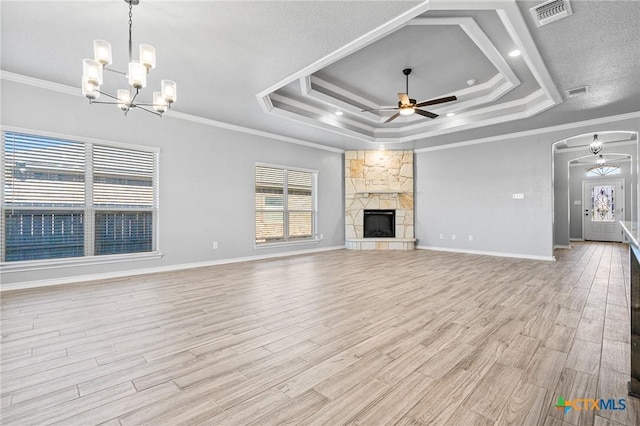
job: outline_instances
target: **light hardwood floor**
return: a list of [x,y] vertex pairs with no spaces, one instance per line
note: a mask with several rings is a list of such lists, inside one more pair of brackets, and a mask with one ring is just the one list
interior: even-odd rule
[[[316,254],[2,294],[1,402],[2,424],[128,425],[135,424],[268,425],[272,424],[375,425],[389,424],[640,425],[640,401],[626,395],[629,366],[628,252],[626,244],[578,243],[572,249],[556,251],[557,263],[427,251],[397,252],[334,251]],[[559,398],[627,398],[626,410],[571,410],[566,414],[553,406]]]

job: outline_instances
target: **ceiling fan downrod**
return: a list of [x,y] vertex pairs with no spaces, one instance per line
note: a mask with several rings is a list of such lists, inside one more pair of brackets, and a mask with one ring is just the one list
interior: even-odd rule
[[406,88],[405,92],[408,96],[409,91],[408,90],[408,78],[412,71],[412,69],[410,68],[405,68],[407,69],[403,69],[403,73],[406,77]]

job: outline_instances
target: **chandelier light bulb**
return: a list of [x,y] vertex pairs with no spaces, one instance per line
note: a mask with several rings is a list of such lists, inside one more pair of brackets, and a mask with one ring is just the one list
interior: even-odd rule
[[162,96],[168,105],[170,105],[177,100],[177,87],[175,82],[171,80],[161,80],[161,90]]
[[110,43],[106,41],[102,40],[94,40],[93,44],[94,48],[94,56],[95,60],[104,66],[112,64],[112,52]]
[[135,61],[129,62],[128,71],[128,78],[130,86],[138,89],[146,87],[146,83],[147,69],[142,63]]
[[167,103],[162,95],[162,91],[154,91],[153,94],[153,106],[154,110],[160,113],[164,113],[166,111],[167,107]]
[[99,87],[92,83],[90,83],[84,74],[82,77],[82,95],[91,100],[97,99],[100,95],[99,91]]
[[102,85],[103,81],[103,77],[102,66],[98,61],[91,59],[83,59],[83,74],[86,78],[87,82],[98,86]]
[[139,47],[139,54],[140,62],[149,70],[155,68],[156,64],[156,51],[154,47],[150,45],[146,44],[141,44]]
[[118,89],[117,92],[118,107],[123,111],[125,111],[129,110],[131,102],[131,94],[129,89]]

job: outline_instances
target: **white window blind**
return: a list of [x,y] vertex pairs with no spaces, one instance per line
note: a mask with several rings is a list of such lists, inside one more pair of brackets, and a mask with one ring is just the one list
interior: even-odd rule
[[288,223],[289,239],[304,239],[313,237],[313,174],[308,172],[295,171],[289,170],[287,173],[287,189]]
[[260,244],[305,239],[310,239],[314,237],[315,207],[314,203],[315,195],[315,172],[303,171],[267,166],[256,166],[256,190],[255,194],[256,222],[256,244]]
[[26,206],[33,207],[46,206],[73,207],[84,206],[85,194],[84,172],[85,166],[85,151],[84,144],[76,142],[16,133],[5,133],[4,177],[5,187],[4,203],[8,206]]
[[152,152],[3,131],[2,165],[3,169],[1,256],[3,262],[153,251],[157,207],[155,198],[156,190],[156,153]]
[[93,193],[94,207],[154,207],[154,190],[153,186],[154,168],[154,154],[150,152],[137,151],[106,146],[95,146],[93,156]]

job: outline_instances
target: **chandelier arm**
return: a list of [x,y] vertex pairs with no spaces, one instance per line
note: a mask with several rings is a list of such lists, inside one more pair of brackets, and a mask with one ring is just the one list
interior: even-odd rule
[[148,109],[142,106],[139,106],[142,104],[137,104],[133,105],[131,106],[142,110],[147,112],[161,117],[162,115],[162,114]]
[[92,100],[91,103],[94,104],[112,104],[116,105],[120,103],[121,102],[116,102],[98,101]]
[[136,93],[135,94],[131,99],[131,100],[129,101],[131,105],[135,104],[135,100],[139,93],[139,89],[136,89]]
[[127,74],[126,72],[120,71],[113,69],[109,68],[105,66],[103,69],[104,71],[108,71],[110,72],[119,74],[124,75],[126,76]]
[[[103,92],[99,90],[97,90],[97,92],[108,97],[112,99],[119,100],[116,96],[111,95],[105,92]],[[97,102],[95,103],[99,103],[101,102]]]

